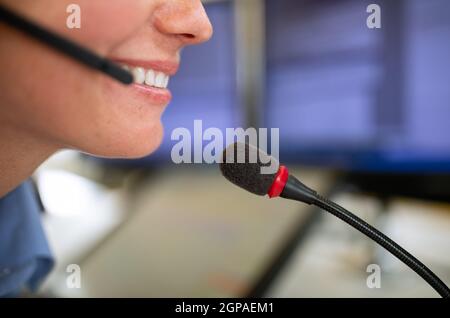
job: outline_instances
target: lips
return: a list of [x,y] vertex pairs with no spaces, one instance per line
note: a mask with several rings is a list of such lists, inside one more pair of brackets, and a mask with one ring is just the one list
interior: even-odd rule
[[136,60],[114,59],[113,60],[132,73],[134,78],[134,84],[131,86],[141,94],[143,94],[152,99],[154,103],[163,104],[168,104],[172,97],[170,92],[167,88],[170,80],[170,76],[175,74],[178,69],[178,63],[166,61],[142,61]]

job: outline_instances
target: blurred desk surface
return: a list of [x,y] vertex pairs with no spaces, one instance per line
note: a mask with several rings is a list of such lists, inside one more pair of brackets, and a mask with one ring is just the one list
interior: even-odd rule
[[[298,247],[285,267],[285,271],[279,275],[266,296],[271,297],[435,297],[440,296],[414,272],[400,261],[357,231],[333,216],[325,213],[322,218],[311,230],[311,234],[302,246]],[[382,231],[424,263],[449,285],[450,278],[450,204],[445,204],[402,198],[393,199],[385,205],[373,196],[341,192],[334,195],[333,200],[342,205]],[[367,278],[371,273],[366,270],[370,264],[377,264],[381,270],[381,288],[367,288]]]
[[[77,191],[73,177],[59,176],[72,179],[65,183],[58,179],[55,187],[48,189],[48,197],[53,198],[66,193],[69,197],[60,198],[60,202],[72,205],[71,210],[83,209],[81,216],[50,213],[45,217],[44,222],[58,265],[41,292],[46,295],[62,297],[234,297],[247,295],[255,286],[292,237],[315,215],[320,216],[307,233],[301,244],[294,245],[289,257],[265,290],[265,297],[437,297],[436,293],[413,272],[360,233],[329,214],[309,206],[286,200],[271,200],[250,194],[225,181],[217,169],[200,166],[174,166],[142,173],[138,179],[132,178],[128,185],[111,190],[91,184],[80,183]],[[446,282],[450,283],[450,261],[448,251],[450,247],[450,205],[398,198],[383,203],[375,197],[342,191],[334,194],[333,199],[387,234],[424,262]],[[335,184],[334,174],[326,170],[299,168],[290,170],[308,185],[326,194]],[[68,289],[66,266],[73,263],[80,265],[82,273],[82,289]],[[369,264],[378,264],[382,271],[381,289],[369,289],[366,284],[368,274],[366,270]],[[53,167],[50,171],[61,169],[66,171],[68,167]]]
[[[65,288],[65,275],[56,275],[48,282],[46,290],[61,296],[72,297],[226,297],[245,296],[253,287],[293,231],[314,211],[308,206],[285,200],[272,200],[250,194],[225,181],[216,168],[178,166],[159,170],[133,185],[134,191],[127,197],[126,212],[127,216],[123,223],[83,257],[69,260],[81,266],[83,287],[77,290]],[[322,171],[306,169],[293,169],[294,173],[302,178],[305,183],[324,192],[331,185],[332,174]],[[68,265],[59,263],[61,271]],[[66,257],[62,262],[70,262]]]

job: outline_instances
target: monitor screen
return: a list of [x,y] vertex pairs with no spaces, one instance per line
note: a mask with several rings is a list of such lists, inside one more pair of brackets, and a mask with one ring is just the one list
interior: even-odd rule
[[327,164],[347,169],[394,171],[450,171],[450,2],[445,0],[381,1],[381,28],[369,28],[366,21],[370,14],[367,9],[371,1],[350,0],[344,1],[268,0],[266,10],[267,78],[265,126],[280,128],[280,154],[286,161]]

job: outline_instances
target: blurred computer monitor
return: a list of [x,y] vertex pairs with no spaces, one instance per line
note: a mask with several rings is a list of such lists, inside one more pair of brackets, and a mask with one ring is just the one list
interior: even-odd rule
[[267,0],[267,83],[265,123],[267,127],[280,127],[281,155],[286,161],[323,164],[354,171],[401,172],[417,173],[450,172],[450,2],[445,0],[377,1],[381,8],[381,29],[369,29],[366,24],[368,5],[373,1],[349,0],[345,1],[277,0]]

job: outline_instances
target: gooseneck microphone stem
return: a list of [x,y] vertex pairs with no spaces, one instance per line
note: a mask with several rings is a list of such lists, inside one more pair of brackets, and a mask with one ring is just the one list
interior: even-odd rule
[[339,218],[351,226],[367,236],[380,245],[396,257],[413,270],[419,275],[444,298],[450,298],[450,289],[428,268],[421,262],[408,252],[388,237],[352,213],[342,207],[327,199],[317,195],[315,202],[313,204],[330,213]]
[[280,196],[284,198],[298,201],[314,205],[328,212],[342,220],[368,237],[383,247],[392,254],[413,270],[419,275],[444,298],[450,298],[450,289],[428,268],[421,262],[408,252],[388,237],[349,211],[335,203],[321,196],[311,189],[306,186],[294,177],[290,175]]
[[288,179],[282,191],[279,196],[283,198],[294,200],[309,204],[314,204],[316,200],[317,196],[317,192],[313,190],[305,185],[292,175],[289,175]]
[[[374,241],[379,244],[413,270],[419,275],[444,298],[450,298],[450,289],[427,267],[408,252],[388,237],[352,213],[335,203],[321,196],[315,191],[305,185],[296,178],[289,174],[288,168],[280,164],[277,173],[265,174],[262,173],[263,162],[279,163],[276,159],[268,157],[269,161],[266,160],[268,155],[264,152],[251,145],[237,142],[225,149],[223,153],[223,162],[220,166],[222,174],[232,183],[252,193],[262,196],[267,195],[271,198],[280,197],[314,205],[336,216]],[[243,163],[240,163],[234,159],[241,157],[250,158],[252,154],[256,154],[260,161],[254,162],[247,161]]]

